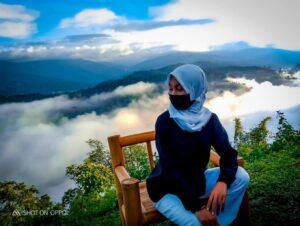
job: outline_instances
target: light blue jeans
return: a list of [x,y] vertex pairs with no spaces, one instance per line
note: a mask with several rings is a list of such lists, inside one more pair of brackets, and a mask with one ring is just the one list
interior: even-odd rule
[[[236,178],[227,190],[227,192],[224,210],[217,215],[217,219],[220,225],[221,226],[228,226],[237,216],[242,199],[249,182],[250,178],[248,174],[245,169],[239,166],[236,174]],[[168,193],[162,197],[158,202],[154,202],[154,207],[163,215],[172,222],[180,226],[202,226],[196,215],[189,210],[186,210],[181,201],[175,194]],[[217,181],[220,171],[220,167],[213,167],[215,168],[210,168],[205,171],[206,183],[206,190],[205,194],[200,197],[209,197],[210,194]]]

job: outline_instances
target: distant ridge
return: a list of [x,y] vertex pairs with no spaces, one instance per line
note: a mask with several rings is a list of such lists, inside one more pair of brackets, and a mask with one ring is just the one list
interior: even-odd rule
[[202,61],[210,62],[214,64],[225,66],[233,65],[240,66],[267,66],[278,69],[283,67],[286,68],[290,68],[294,66],[300,62],[300,51],[295,51],[272,48],[262,48],[242,46],[242,48],[229,48],[231,49],[223,48],[225,49],[219,48],[215,50],[203,52],[181,52],[177,51],[169,52],[165,54],[146,60],[137,64],[132,67],[132,70],[142,70],[157,69],[171,64],[184,63],[189,63],[193,62]]
[[[176,64],[174,65],[170,65],[159,69],[153,70],[136,71],[129,74],[118,79],[104,81],[94,86],[88,88],[70,92],[64,92],[49,94],[46,95],[37,93],[33,94],[20,95],[8,97],[6,96],[0,96],[0,103],[15,102],[24,102],[42,99],[64,94],[72,98],[86,98],[96,94],[99,94],[103,92],[112,92],[116,87],[130,85],[141,81],[154,83],[158,84],[164,81],[168,72],[181,64]],[[277,71],[269,67],[249,66],[222,66],[209,62],[199,61],[201,62],[193,62],[202,67],[206,71],[208,80],[210,83],[210,88],[213,89],[229,88],[233,85],[223,80],[229,75],[235,77],[240,77],[245,76],[249,79],[256,79],[257,82],[269,81],[277,85],[286,82],[278,73]],[[163,87],[161,87],[161,92],[164,92]]]
[[94,62],[85,60],[73,59],[64,60],[56,59],[51,60],[44,60],[20,62],[6,61],[0,61],[1,74],[0,81],[0,95],[5,95],[7,96],[33,93],[48,94],[55,92],[61,92],[72,91],[89,87],[107,80],[117,79],[125,75],[128,72],[126,68],[112,63],[102,62]]

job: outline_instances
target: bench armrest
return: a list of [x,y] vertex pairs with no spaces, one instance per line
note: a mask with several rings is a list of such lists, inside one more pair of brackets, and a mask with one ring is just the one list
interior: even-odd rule
[[[215,166],[219,166],[219,164],[220,156],[215,151],[211,150],[210,153],[210,160],[213,164]],[[242,167],[244,166],[244,161],[243,157],[239,156],[237,158],[238,165]]]
[[244,161],[243,157],[239,156],[237,158],[238,164],[239,166],[244,167]]
[[122,183],[122,181],[126,179],[129,179],[130,177],[125,167],[121,165],[116,167],[115,168],[114,170],[117,177],[120,183],[121,185]]
[[121,185],[123,194],[124,208],[124,213],[125,217],[127,220],[128,225],[143,225],[143,221],[142,210],[140,192],[139,186],[140,180],[133,178],[127,178],[122,180]]

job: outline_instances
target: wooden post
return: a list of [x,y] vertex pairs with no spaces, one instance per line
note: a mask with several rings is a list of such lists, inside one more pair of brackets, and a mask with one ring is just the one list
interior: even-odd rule
[[243,198],[242,203],[241,203],[237,218],[237,225],[240,226],[250,226],[251,224],[250,219],[249,202],[249,197],[246,190]]
[[153,151],[152,153],[151,141],[148,141],[146,142],[147,146],[147,150],[150,166],[150,170],[151,172],[154,168]]
[[[250,226],[250,219],[249,202],[249,198],[247,192],[247,190],[244,195],[243,199],[241,203],[237,218],[236,219],[237,225],[240,226]],[[239,166],[244,167],[245,162],[243,158],[244,157],[238,156],[237,161]]]
[[120,135],[114,135],[116,136],[112,136],[108,137],[108,141],[111,157],[113,168],[120,165],[125,166],[125,161],[121,145],[120,144]]
[[123,213],[122,214],[123,197],[121,185],[117,177],[115,172],[115,168],[120,165],[124,166],[125,162],[124,160],[124,156],[122,151],[122,147],[120,146],[119,141],[120,135],[114,135],[116,136],[112,136],[108,137],[108,141],[110,152],[113,170],[114,177],[116,186],[116,191],[117,195],[118,203],[121,219],[122,225],[125,226],[126,226],[126,221],[125,221]]
[[245,161],[244,161],[243,157],[239,156],[237,158],[238,164],[239,166],[244,167],[244,165]]
[[141,226],[143,223],[143,219],[141,213],[142,213],[140,196],[139,189],[139,180],[134,178],[127,178],[129,179],[124,179],[122,182],[122,186],[124,197],[124,202],[125,216],[126,222],[128,226]]

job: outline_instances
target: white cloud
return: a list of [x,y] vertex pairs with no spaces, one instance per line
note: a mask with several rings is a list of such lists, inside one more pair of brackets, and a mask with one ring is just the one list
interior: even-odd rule
[[[202,0],[179,0],[160,7],[154,7],[150,9],[150,13],[158,20],[167,20],[185,18],[191,19],[202,18],[210,18],[216,20],[216,22],[202,27],[185,27],[183,36],[177,31],[170,31],[168,37],[172,37],[176,33],[180,35],[178,39],[177,41],[180,49],[187,49],[192,50],[192,44],[195,49],[209,50],[209,46],[218,45],[230,42],[234,42],[243,40],[255,46],[265,46],[269,44],[273,44],[277,47],[287,49],[300,49],[299,41],[300,37],[300,31],[297,29],[300,18],[299,12],[300,4],[299,0],[291,0],[287,2],[279,0],[272,0],[258,1],[260,0],[246,1],[232,0],[224,1],[212,0],[208,1]],[[185,42],[190,42],[191,46],[186,45]]]
[[[104,48],[108,46],[110,51],[116,55],[127,55],[136,52],[128,51],[132,45],[140,45],[141,49],[154,48],[165,46],[178,45],[178,41],[184,38],[183,34],[185,29],[194,27],[198,28],[201,26],[208,26],[206,25],[215,22],[209,18],[183,19],[178,19],[165,21],[161,20],[131,20],[116,14],[108,9],[103,8],[101,9],[84,9],[71,18],[62,19],[59,25],[60,30],[56,30],[55,32],[73,33],[75,28],[77,33],[83,34],[86,33],[104,33],[115,39],[118,43],[103,45],[100,47]],[[189,45],[193,45],[195,44],[188,41]],[[174,35],[169,32],[175,31]]]
[[28,9],[25,7],[21,5],[12,5],[4,4],[0,3],[0,37],[12,38],[19,39],[26,38],[35,33],[36,31],[36,25],[34,21],[39,15],[38,11]]
[[[169,46],[169,50],[196,51],[208,51],[211,47],[234,42],[244,41],[254,46],[263,47],[270,44],[282,49],[300,49],[299,43],[300,35],[297,22],[300,20],[298,11],[300,2],[296,0],[292,0],[287,3],[278,0],[252,1],[243,1],[235,0],[221,1],[213,0],[209,1],[201,0],[180,0],[158,7],[153,7],[149,10],[154,19],[150,20],[131,20],[121,16],[106,8],[92,9],[85,9],[79,12],[72,17],[61,20],[59,25],[61,29],[55,29],[49,35],[54,39],[60,36],[99,33],[109,35],[114,40],[107,39],[105,43],[101,40],[90,43],[72,43],[75,45],[63,45],[50,43],[43,48],[35,47],[30,48],[32,52],[22,49],[11,50],[7,55],[20,56],[24,55],[39,58],[69,56],[73,58],[115,60],[120,56],[125,56],[160,47]],[[17,23],[13,26],[1,25],[0,36],[20,38],[25,37],[35,32],[35,25],[33,21],[37,14],[22,6],[13,6],[2,13],[5,20],[16,23],[22,20],[22,24],[16,29]],[[211,19],[215,22],[204,24],[197,24],[197,21],[202,19]],[[33,26],[25,26],[24,21]],[[189,22],[189,26],[181,22]],[[140,45],[137,50],[134,46]]]
[[135,64],[146,59],[148,59],[152,56],[157,56],[166,52],[172,50],[173,46],[164,46],[152,47],[152,45],[137,43],[127,43],[121,42],[108,38],[107,40],[101,41],[94,41],[90,42],[86,41],[78,43],[79,42],[69,42],[67,41],[48,43],[29,44],[16,46],[0,46],[0,58],[4,59],[27,58],[31,60],[51,59],[56,58],[65,59],[63,58],[72,59],[83,59],[93,61],[106,61],[123,63],[129,65]]
[[115,19],[117,19],[117,17],[114,12],[111,11],[107,9],[103,8],[104,9],[85,9],[81,11],[72,18],[67,18],[62,20],[60,24],[61,29],[62,28],[73,27],[85,27],[93,25],[102,25]]
[[228,118],[234,116],[239,116],[261,111],[275,111],[292,107],[300,104],[300,86],[290,87],[285,85],[273,86],[271,82],[267,81],[261,83],[257,83],[254,79],[250,80],[243,78],[228,78],[228,81],[237,83],[242,84],[251,89],[250,91],[238,96],[230,91],[226,91],[220,96],[215,98],[208,102],[207,106],[212,110],[219,113],[221,118]]
[[23,38],[27,37],[32,34],[36,31],[36,25],[32,23],[22,22],[17,22],[8,21],[0,23],[0,36],[4,37],[13,38]]
[[[191,25],[178,24],[175,26],[159,26],[154,29],[141,29],[135,30],[136,22],[124,18],[111,20],[111,22],[99,27],[92,26],[89,29],[93,31],[102,32],[103,30],[121,44],[127,46],[138,43],[144,49],[162,46],[173,46],[173,49],[184,51],[207,51],[215,46],[242,41],[246,42],[253,46],[263,47],[272,45],[278,48],[297,50],[300,49],[299,41],[300,37],[300,32],[297,23],[300,19],[298,11],[300,7],[300,2],[296,0],[292,0],[287,4],[278,0],[267,0],[262,2],[257,0],[247,2],[236,0],[222,1],[214,0],[210,1],[200,0],[179,0],[160,7],[153,7],[149,10],[154,19],[147,21],[138,21],[138,25],[143,28],[152,23],[162,24],[177,21],[184,19],[190,20],[211,19],[215,21],[213,23],[201,24],[189,24]],[[121,29],[116,29],[117,27],[122,28],[130,27],[123,33]]]
[[39,13],[36,11],[28,9],[25,7],[21,5],[11,5],[0,3],[0,17],[1,19],[14,20],[18,20],[25,21],[29,22],[34,20],[38,17]]

